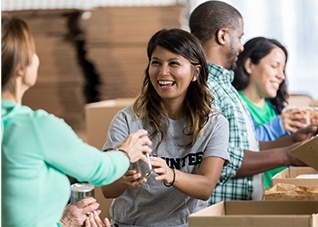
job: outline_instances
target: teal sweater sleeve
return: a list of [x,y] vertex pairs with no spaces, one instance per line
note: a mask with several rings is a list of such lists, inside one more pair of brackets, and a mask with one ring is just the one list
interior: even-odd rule
[[110,152],[103,152],[98,149],[83,142],[70,127],[61,119],[42,110],[34,111],[27,107],[8,101],[2,100],[2,143],[1,152],[2,188],[1,192],[2,220],[1,219],[2,226],[30,227],[35,226],[57,226],[70,195],[70,183],[65,174],[75,178],[79,181],[87,181],[96,186],[99,186],[111,183],[121,177],[127,170],[129,166],[129,159],[121,152],[114,151]]
[[123,175],[127,170],[129,166],[129,159],[121,152],[116,151],[110,152],[102,152],[96,148],[82,141],[71,128],[62,120],[51,115],[47,117],[36,117],[37,121],[34,124],[34,129],[37,135],[38,141],[37,146],[42,146],[43,156],[46,162],[61,172],[75,178],[79,181],[87,181],[96,186],[99,186],[111,183]]

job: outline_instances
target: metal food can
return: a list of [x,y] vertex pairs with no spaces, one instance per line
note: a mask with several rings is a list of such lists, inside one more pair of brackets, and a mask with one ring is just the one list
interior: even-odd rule
[[152,167],[149,154],[147,153],[144,155],[147,157],[148,163],[147,163],[142,160],[141,159],[136,162],[131,164],[130,167],[130,169],[134,169],[139,173],[141,173],[141,177],[138,179],[136,180],[141,180],[143,178],[148,178],[150,175],[152,171]]
[[70,203],[73,204],[82,199],[86,197],[94,197],[94,186],[88,183],[75,183],[71,185],[71,194]]

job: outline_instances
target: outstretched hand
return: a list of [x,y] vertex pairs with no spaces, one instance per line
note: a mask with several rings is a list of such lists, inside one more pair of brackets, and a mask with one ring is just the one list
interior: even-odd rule
[[307,140],[318,134],[318,126],[317,124],[315,125],[311,125],[304,128],[300,129],[293,134],[292,133],[294,143],[306,141]]
[[147,182],[147,179],[145,178],[141,178],[141,174],[136,171],[137,170],[131,169],[127,171],[123,177],[125,183],[129,186],[134,187],[138,187]]
[[101,211],[98,210],[98,211],[91,212],[88,216],[85,222],[85,227],[111,227],[109,220],[106,218],[105,217],[104,222],[102,222],[99,216],[99,215]]
[[285,131],[290,131],[288,132],[294,133],[298,130],[307,126],[308,126],[308,122],[306,116],[305,111],[300,109],[291,109],[281,113],[282,124]]
[[159,157],[151,157],[151,161],[154,172],[155,172],[158,176],[154,179],[162,181],[164,183],[170,184],[173,180],[174,182],[174,173],[172,169],[167,165],[166,161]]
[[150,146],[152,142],[150,140],[147,135],[148,133],[146,130],[140,129],[135,132],[128,135],[128,137],[116,148],[119,148],[127,152],[131,162],[133,163],[141,159],[147,162],[147,158],[145,157],[144,153],[150,153],[151,151],[152,150],[148,147]]
[[97,210],[100,205],[101,204],[97,203],[96,199],[92,197],[88,197],[79,201],[74,204],[71,204],[67,205],[64,211],[63,216],[61,219],[62,226],[65,227],[73,227],[82,226],[86,220],[87,218],[87,214],[88,214]]
[[296,157],[291,153],[291,151],[300,145],[301,145],[301,142],[296,142],[298,143],[295,143],[289,146],[283,148],[281,149],[286,149],[287,153],[288,163],[288,165],[301,166],[307,166],[307,164],[306,164],[302,161]]

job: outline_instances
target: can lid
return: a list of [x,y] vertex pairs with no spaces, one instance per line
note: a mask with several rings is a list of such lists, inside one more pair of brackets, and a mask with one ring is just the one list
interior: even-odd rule
[[72,191],[88,192],[93,190],[94,188],[94,186],[88,183],[74,183],[76,184],[72,184],[71,187]]

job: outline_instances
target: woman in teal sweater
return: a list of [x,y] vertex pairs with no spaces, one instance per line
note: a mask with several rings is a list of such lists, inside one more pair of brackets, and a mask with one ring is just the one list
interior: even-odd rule
[[70,196],[70,183],[66,175],[72,176],[81,182],[86,181],[94,185],[99,186],[111,183],[123,175],[129,167],[130,163],[142,159],[146,160],[143,153],[151,151],[149,147],[151,143],[145,130],[140,130],[130,134],[124,142],[118,146],[119,150],[105,153],[83,142],[64,121],[43,110],[34,111],[29,107],[22,105],[23,94],[36,83],[39,60],[35,50],[33,38],[24,20],[2,16],[2,70],[1,74],[2,116],[2,142],[1,152],[2,158],[1,162],[2,170],[2,226],[44,227],[57,226],[65,226],[59,221]]

